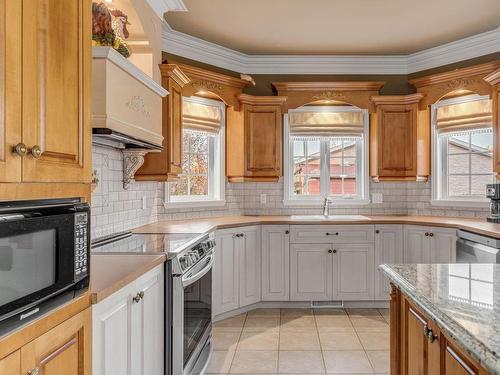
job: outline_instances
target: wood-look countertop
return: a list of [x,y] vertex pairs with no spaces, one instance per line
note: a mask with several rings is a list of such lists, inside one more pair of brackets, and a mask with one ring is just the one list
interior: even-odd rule
[[[356,215],[360,218],[346,219],[305,219],[298,216],[225,216],[185,220],[173,221],[160,221],[137,228],[132,232],[139,233],[201,233],[211,231],[217,229],[221,229],[253,225],[270,224],[303,224],[307,225],[330,224],[401,224],[424,225],[453,228],[460,229],[496,238],[500,238],[500,224],[489,223],[484,219],[474,219],[451,217],[423,216],[366,216]],[[347,217],[354,215],[345,215]]]
[[165,262],[166,256],[162,254],[91,254],[91,260],[90,277],[91,283],[90,287],[91,297],[91,303],[96,304],[157,266]]

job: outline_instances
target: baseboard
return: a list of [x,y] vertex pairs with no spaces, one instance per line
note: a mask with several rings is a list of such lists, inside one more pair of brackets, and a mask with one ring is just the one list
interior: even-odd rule
[[[278,301],[274,302],[266,301],[262,301],[223,313],[213,317],[213,321],[215,322],[236,316],[258,308],[311,308],[311,302],[305,301]],[[343,308],[389,308],[389,301],[343,301]]]

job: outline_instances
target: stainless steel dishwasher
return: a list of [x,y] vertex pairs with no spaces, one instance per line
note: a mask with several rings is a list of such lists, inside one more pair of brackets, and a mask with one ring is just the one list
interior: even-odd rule
[[500,239],[485,236],[461,230],[457,230],[456,258],[456,263],[500,263]]

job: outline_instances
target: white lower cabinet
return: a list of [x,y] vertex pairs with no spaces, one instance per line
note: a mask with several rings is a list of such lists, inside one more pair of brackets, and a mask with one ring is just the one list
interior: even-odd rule
[[293,301],[326,301],[332,299],[332,292],[333,284],[332,280],[333,270],[333,262],[332,258],[333,252],[332,244],[290,244],[290,299]]
[[403,225],[394,224],[388,224],[384,225],[375,225],[375,300],[389,300],[391,290],[388,278],[384,276],[382,271],[378,270],[378,266],[382,264],[394,264],[403,263],[403,255],[404,251],[403,246]]
[[369,243],[367,244],[335,244],[333,247],[333,253],[331,258],[333,259],[333,300],[342,300],[346,301],[353,300],[374,300],[374,244]]
[[404,229],[404,263],[454,263],[456,260],[456,229],[407,225]]
[[262,234],[261,248],[262,254],[262,263],[261,267],[262,277],[262,295],[261,297],[263,301],[288,301],[290,298],[289,269],[290,271],[289,229],[289,225],[264,225],[261,232]]
[[97,304],[93,306],[93,375],[133,374],[142,375],[164,375],[164,266],[160,265]]
[[259,302],[261,298],[261,249],[260,226],[251,226],[217,231],[216,236],[216,246],[214,250],[215,255],[214,259],[212,292],[213,296],[213,312],[214,316],[251,304]]

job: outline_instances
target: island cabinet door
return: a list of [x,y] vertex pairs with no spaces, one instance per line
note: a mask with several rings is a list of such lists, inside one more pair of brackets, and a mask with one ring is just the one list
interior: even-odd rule
[[216,232],[216,246],[214,250],[214,261],[212,273],[213,277],[212,289],[213,301],[213,312],[214,316],[239,308],[239,269],[238,238],[236,235],[240,233],[232,230],[221,230]]
[[237,242],[239,262],[239,275],[240,279],[239,284],[240,291],[239,300],[239,308],[250,304],[259,302],[261,298],[261,244],[260,227],[251,227],[240,229],[240,236]]
[[91,309],[89,308],[67,320],[58,326],[32,341],[21,348],[21,374],[61,375],[90,375],[92,372],[91,366],[92,358],[91,347],[92,339],[91,334],[92,326]]
[[331,244],[292,244],[290,247],[290,295],[292,301],[327,301],[332,299],[332,288],[333,248]]
[[18,350],[4,358],[0,359],[0,374],[5,375],[21,375],[21,361],[20,350]]
[[266,225],[262,227],[262,301],[289,301],[289,225]]
[[374,300],[374,244],[341,244],[333,246],[331,257],[333,260],[333,300]]
[[[443,364],[444,370],[441,374],[450,375],[472,375],[479,374],[480,372],[475,364],[472,363],[467,357],[463,355],[459,349],[455,347],[451,342],[445,341],[445,345],[442,345],[442,350],[444,350],[444,355],[441,357],[445,359]],[[483,375],[486,372],[481,372]]]

